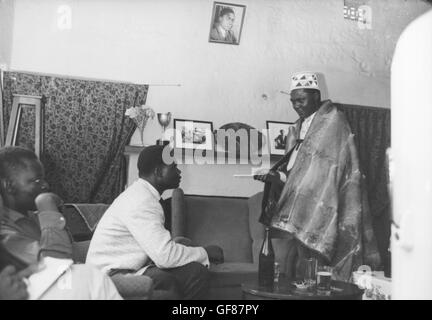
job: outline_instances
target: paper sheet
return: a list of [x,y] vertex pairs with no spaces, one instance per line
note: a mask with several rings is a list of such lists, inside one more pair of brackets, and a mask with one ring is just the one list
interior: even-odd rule
[[252,178],[256,175],[263,175],[268,173],[268,168],[251,168],[251,173],[243,174],[234,174],[233,177],[240,178]]
[[48,257],[44,257],[41,262],[44,266],[42,270],[32,275],[27,279],[28,284],[27,288],[29,296],[28,300],[35,300],[39,298],[61,277],[69,268],[73,263],[73,261],[69,259],[59,259]]

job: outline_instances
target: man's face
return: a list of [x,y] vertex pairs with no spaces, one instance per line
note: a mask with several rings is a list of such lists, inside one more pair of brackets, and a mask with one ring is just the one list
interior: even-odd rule
[[318,95],[312,92],[307,92],[302,89],[296,89],[291,92],[291,100],[294,110],[296,111],[300,118],[306,118],[316,111],[318,108],[320,103]]
[[168,165],[163,165],[162,169],[161,182],[165,189],[174,189],[179,187],[181,180],[181,170],[178,169],[177,165],[174,161],[172,164]]
[[36,210],[35,199],[40,193],[48,191],[49,186],[45,179],[43,166],[38,160],[27,160],[25,168],[17,168],[13,173],[10,179],[11,185],[10,195],[14,198],[17,208],[22,212]]
[[232,29],[235,18],[235,15],[232,13],[228,13],[226,14],[225,14],[221,17],[220,17],[219,21],[222,28],[228,31]]

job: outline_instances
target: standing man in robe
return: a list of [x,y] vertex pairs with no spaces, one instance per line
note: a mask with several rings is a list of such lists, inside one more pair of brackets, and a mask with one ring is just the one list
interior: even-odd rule
[[303,258],[315,257],[322,263],[333,266],[336,279],[348,280],[357,267],[366,263],[373,268],[379,265],[380,259],[370,221],[365,195],[362,188],[362,177],[353,134],[343,113],[337,109],[330,100],[321,101],[321,93],[317,74],[312,72],[301,72],[292,76],[290,97],[293,107],[299,116],[296,126],[288,133],[286,155],[266,174],[254,177],[266,183],[260,222],[271,227],[288,232],[293,236],[292,245],[296,254],[292,256],[292,269],[298,268],[298,262]]

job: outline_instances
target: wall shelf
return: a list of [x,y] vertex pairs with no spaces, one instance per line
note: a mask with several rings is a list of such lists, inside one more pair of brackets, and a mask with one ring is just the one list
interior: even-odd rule
[[146,147],[144,146],[138,146],[132,145],[128,145],[124,147],[126,148],[125,149],[124,154],[127,155],[134,154],[138,154]]

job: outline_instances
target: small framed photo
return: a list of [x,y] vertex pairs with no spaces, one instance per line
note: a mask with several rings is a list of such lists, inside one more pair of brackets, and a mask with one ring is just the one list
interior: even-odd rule
[[286,147],[287,139],[287,135],[290,127],[295,125],[294,123],[286,122],[271,121],[267,121],[268,140],[271,155],[284,155]]
[[190,120],[178,119],[174,119],[174,129],[175,133],[174,138],[176,148],[188,149],[192,149],[213,150],[213,123],[206,121]]
[[211,21],[209,38],[209,42],[228,44],[239,45],[245,14],[246,6],[242,5],[218,2],[214,2],[212,16]]

